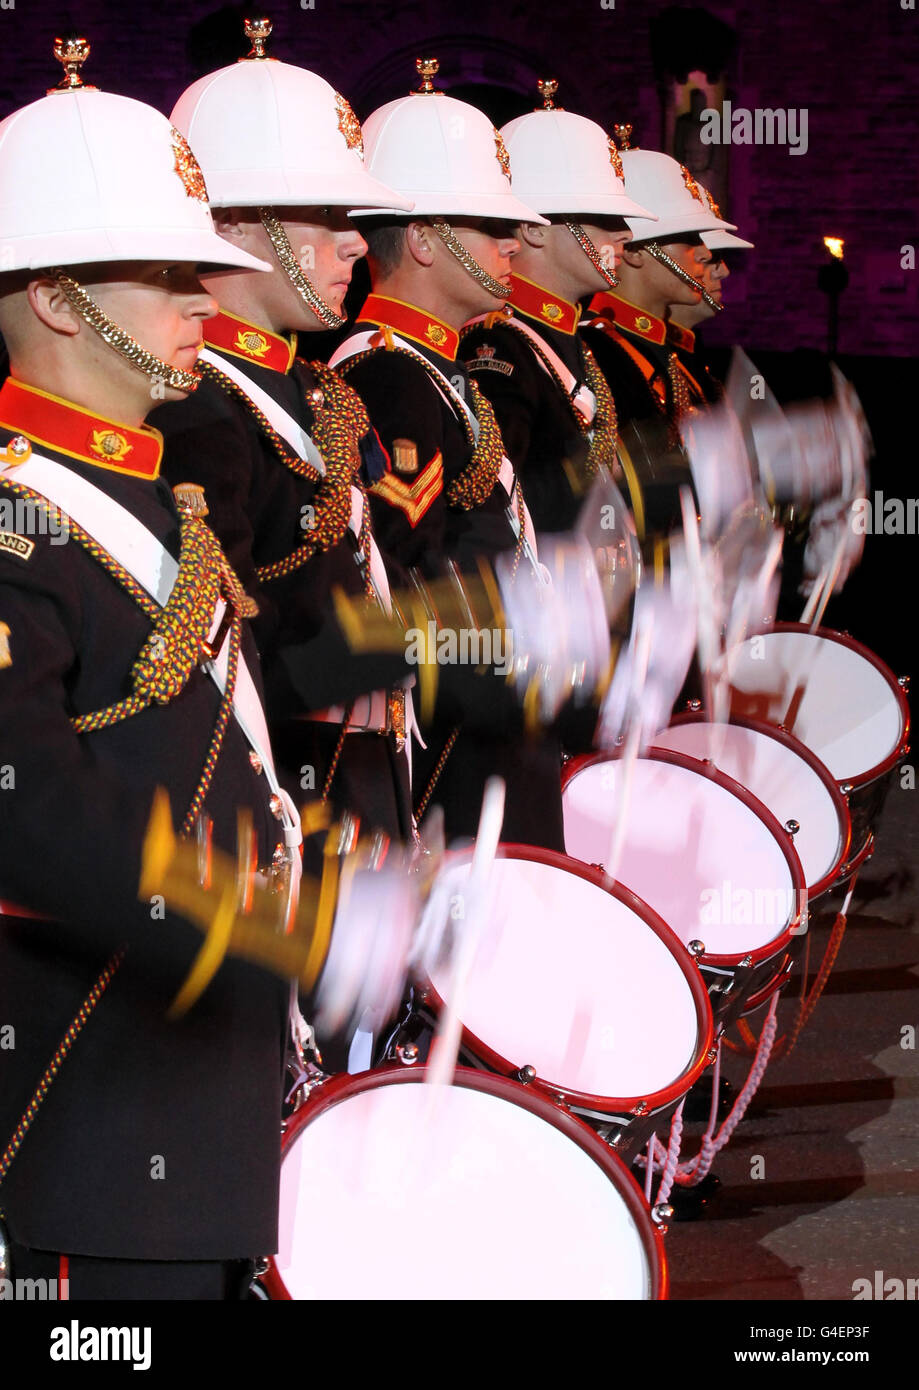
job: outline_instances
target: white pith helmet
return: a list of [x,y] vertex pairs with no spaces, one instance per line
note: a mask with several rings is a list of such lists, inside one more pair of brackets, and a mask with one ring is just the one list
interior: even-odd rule
[[424,87],[375,110],[363,124],[367,167],[376,176],[413,201],[413,214],[419,216],[495,218],[515,223],[526,222],[545,223],[545,219],[511,191],[511,173],[507,152],[500,134],[484,113],[471,105],[434,90],[431,81],[439,66],[436,59],[421,59],[415,64],[424,77]]
[[[702,242],[713,252],[719,252],[737,249],[755,249],[754,244],[726,231],[701,233]],[[712,212],[716,217],[720,217],[720,210],[708,189],[700,183],[699,187],[704,195]]]
[[704,194],[689,171],[675,159],[663,153],[630,147],[631,126],[618,124],[614,128],[620,147],[620,153],[628,196],[657,213],[659,221],[651,225],[627,219],[636,241],[651,239],[661,243],[681,234],[732,231],[736,228],[712,213]]
[[540,80],[538,85],[546,106],[508,122],[501,130],[511,161],[515,190],[523,200],[542,214],[588,214],[657,220],[657,215],[637,203],[627,194],[623,180],[617,169],[621,167],[616,145],[596,122],[554,106],[552,99],[558,85],[554,80]]
[[10,114],[0,125],[0,272],[115,261],[177,261],[267,271],[268,264],[230,245],[214,231],[202,173],[185,140],[162,114],[142,102],[83,86],[77,71],[90,52],[86,40],[55,41],[55,52],[69,74],[53,93]]
[[351,209],[411,210],[411,201],[375,179],[365,167],[360,125],[347,101],[323,78],[305,69],[265,57],[263,48],[272,27],[267,20],[246,21],[246,32],[254,45],[249,57],[197,80],[179,98],[170,117],[197,151],[205,173],[212,207],[342,206]]
[[739,250],[755,249],[754,244],[750,242],[725,231],[726,232],[701,233],[701,239],[706,246],[715,253],[735,249]]

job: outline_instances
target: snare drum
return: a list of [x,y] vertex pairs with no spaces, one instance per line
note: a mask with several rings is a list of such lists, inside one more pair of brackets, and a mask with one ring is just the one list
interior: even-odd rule
[[848,798],[852,822],[852,853],[843,872],[847,875],[870,855],[875,830],[894,769],[908,751],[909,707],[903,690],[889,668],[868,649],[850,637],[821,628],[814,633],[804,624],[777,624],[773,630],[747,639],[731,662],[731,713],[782,727],[799,739],[823,762]]
[[284,1138],[280,1190],[280,1249],[263,1281],[272,1298],[300,1300],[396,1298],[402,1303],[436,1299],[529,1300],[666,1298],[667,1276],[661,1236],[631,1175],[614,1153],[583,1123],[533,1089],[493,1075],[459,1069],[451,1086],[423,1086],[424,1070],[395,1067],[333,1079],[316,1090],[291,1120]]
[[676,715],[670,727],[654,737],[655,746],[676,751],[698,760],[709,761],[748,790],[772,812],[778,822],[793,835],[793,843],[801,863],[811,903],[837,883],[843,865],[847,862],[851,838],[851,822],[845,798],[823,763],[797,739],[782,730],[754,720],[735,718],[728,724],[710,722],[702,712]]
[[[724,1024],[762,1004],[788,978],[806,922],[807,895],[801,866],[788,835],[765,806],[743,787],[711,766],[673,752],[653,748],[634,762],[626,828],[617,876],[664,918],[686,947],[694,940],[705,945],[700,960],[717,1020]],[[594,865],[603,865],[609,855],[613,821],[620,797],[621,765],[619,756],[600,754],[574,760],[566,766],[563,778],[563,807],[567,850]]]
[[[492,869],[487,921],[459,1001],[453,995],[456,981],[448,965],[437,966],[420,988],[421,1012],[432,1025],[448,1001],[462,1019],[462,1060],[523,1080],[590,1120],[627,1160],[665,1120],[712,1060],[713,1018],[700,969],[661,919],[622,884],[610,891],[599,871],[548,850],[501,845]],[[449,900],[461,902],[472,852],[454,855],[442,871],[442,889]]]

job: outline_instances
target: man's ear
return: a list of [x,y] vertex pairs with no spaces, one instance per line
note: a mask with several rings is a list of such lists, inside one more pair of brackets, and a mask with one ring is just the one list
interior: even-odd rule
[[223,207],[211,210],[216,230],[221,237],[243,249],[251,250],[255,242],[256,228],[262,226],[253,208]]
[[641,269],[645,263],[646,253],[641,247],[635,248],[628,243],[622,247],[621,257],[622,261],[629,266],[635,269]]
[[53,331],[64,336],[74,336],[80,331],[81,321],[79,316],[70,304],[56,281],[49,277],[29,281],[27,289],[27,296],[29,304],[38,319]]
[[434,245],[436,234],[428,224],[422,222],[412,221],[407,225],[405,233],[406,244],[413,259],[419,264],[426,267],[430,266],[433,262],[435,254]]
[[517,237],[528,246],[539,249],[545,247],[547,227],[539,224],[523,222],[517,229]]

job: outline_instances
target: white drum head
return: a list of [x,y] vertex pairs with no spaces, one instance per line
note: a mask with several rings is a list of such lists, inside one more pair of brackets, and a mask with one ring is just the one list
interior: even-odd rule
[[731,663],[731,713],[783,726],[818,756],[838,782],[856,782],[897,752],[905,733],[900,704],[890,681],[870,660],[845,643],[807,632],[775,630],[746,640]]
[[796,821],[800,827],[793,840],[809,890],[829,875],[840,864],[846,841],[846,826],[841,823],[832,793],[812,766],[779,738],[744,726],[692,720],[676,724],[655,736],[654,746],[676,751],[698,760],[711,760],[717,768],[751,791],[772,813],[783,827],[790,821]]
[[414,1081],[355,1091],[305,1124],[282,1161],[278,1271],[293,1300],[394,1298],[401,1302],[437,1299],[646,1299],[652,1297],[653,1275],[647,1248],[628,1205],[605,1171],[581,1146],[545,1120],[502,1097],[458,1085],[438,1087]]
[[[603,888],[575,873],[537,861],[500,857],[494,862],[490,911],[458,1010],[463,1025],[496,1054],[517,1066],[532,1065],[538,1077],[560,1087],[599,1097],[645,1098],[674,1084],[693,1064],[707,1020],[700,1013],[686,977],[670,947],[641,917]],[[448,893],[459,901],[470,868],[467,861],[446,868]],[[440,997],[456,1008],[451,971],[440,968],[431,978]]]
[[[654,758],[640,758],[635,761],[625,837],[617,877],[660,914],[684,944],[701,939],[708,954],[741,957],[768,945],[785,931],[799,911],[791,869],[782,848],[760,816],[744,800],[701,773]],[[587,765],[568,780],[562,793],[567,851],[588,862],[604,864],[609,857],[613,818],[619,802],[620,761],[610,758]]]

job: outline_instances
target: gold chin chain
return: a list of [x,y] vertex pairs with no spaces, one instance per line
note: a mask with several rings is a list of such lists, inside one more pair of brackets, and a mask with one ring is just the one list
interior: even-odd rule
[[595,268],[610,288],[615,288],[619,286],[619,277],[605,265],[603,259],[593,242],[588,236],[581,225],[567,218],[565,224]]
[[281,223],[268,208],[258,208],[258,215],[275,251],[278,260],[292,283],[307,306],[327,329],[337,329],[343,327],[347,320],[339,315],[324,301],[311,284],[300,266]]
[[646,250],[660,263],[666,266],[679,279],[692,288],[700,292],[703,301],[715,312],[720,313],[724,306],[713,298],[703,287],[700,281],[685,269],[676,261],[666,253],[662,249],[656,242],[650,241],[641,244],[640,249]]
[[104,342],[132,365],[153,380],[189,393],[194,392],[200,384],[202,377],[199,371],[186,371],[172,366],[146,349],[125,330],[112,321],[95,302],[82,286],[60,268],[52,268],[47,272],[60,288],[70,304],[85,322],[101,337]]
[[459,240],[448,223],[440,219],[432,219],[432,226],[444,244],[470,275],[491,295],[505,300],[510,298],[512,290],[493,277],[478,263],[467,249]]

